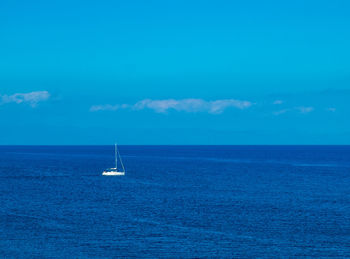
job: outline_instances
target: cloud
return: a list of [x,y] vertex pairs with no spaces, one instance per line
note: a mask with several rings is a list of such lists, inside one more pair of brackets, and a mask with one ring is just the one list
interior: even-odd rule
[[296,107],[296,109],[300,111],[302,113],[309,113],[313,111],[315,109],[312,107],[306,107],[302,106],[300,107]]
[[94,112],[99,111],[115,111],[119,109],[125,109],[130,107],[131,106],[126,104],[118,105],[120,104],[114,105],[107,104],[105,105],[94,105],[90,107],[90,111]]
[[34,107],[40,102],[45,101],[49,99],[50,95],[48,91],[35,91],[37,92],[21,93],[16,93],[12,95],[0,95],[0,105],[2,105],[10,103],[22,104],[23,103],[28,104],[33,107]]
[[281,100],[276,100],[272,103],[276,105],[277,105],[285,103]]
[[331,112],[335,112],[336,110],[336,108],[332,107],[330,107],[326,109],[327,111]]
[[210,104],[210,112],[213,113],[219,113],[223,112],[226,108],[230,107],[234,107],[240,109],[245,109],[250,107],[251,105],[252,107],[252,103],[248,101],[243,101],[231,99],[227,99],[225,100],[219,100],[212,102],[208,103]]
[[193,113],[198,112],[205,112],[213,114],[219,114],[228,108],[232,107],[242,110],[248,108],[254,104],[250,102],[232,99],[226,99],[210,101],[206,101],[202,99],[182,99],[178,100],[174,99],[154,100],[150,99],[144,99],[132,105],[125,104],[119,105],[95,105],[90,108],[90,111],[114,111],[120,109],[124,109],[129,108],[133,110],[137,110],[150,109],[158,113],[165,113],[170,110]]
[[106,104],[108,105],[97,105],[91,106],[90,111],[94,112],[97,111],[114,111],[118,109],[119,109],[120,105],[112,105]]
[[285,113],[291,110],[289,109],[284,109],[282,110],[281,110],[273,112],[274,115],[280,115]]
[[304,114],[309,113],[313,111],[314,111],[314,107],[310,107],[300,106],[301,107],[296,107],[289,109],[284,109],[277,111],[273,112],[273,114],[277,116],[277,115],[281,115],[286,113],[289,112],[293,111],[297,111]]

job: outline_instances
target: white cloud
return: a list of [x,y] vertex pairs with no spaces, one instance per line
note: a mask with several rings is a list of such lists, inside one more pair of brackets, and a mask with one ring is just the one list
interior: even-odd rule
[[90,111],[94,111],[92,112],[99,111],[114,111],[119,109],[120,107],[120,105],[112,105],[106,104],[108,105],[97,105],[91,106]]
[[335,112],[336,110],[336,108],[332,107],[330,107],[326,109],[327,111],[331,112]]
[[277,105],[285,103],[281,100],[276,100],[272,103],[276,105]]
[[50,95],[48,91],[35,91],[37,92],[21,93],[16,93],[12,95],[0,95],[0,105],[11,103],[22,104],[20,103],[25,103],[30,105],[34,107],[40,102],[45,101],[49,99]]
[[314,111],[314,107],[310,107],[300,106],[301,107],[296,107],[289,109],[284,109],[277,111],[273,112],[273,114],[277,116],[280,115],[284,114],[288,112],[297,111],[304,114],[309,113],[313,111]]
[[125,104],[121,105],[96,105],[91,107],[89,111],[114,111],[114,110],[130,108],[133,110],[138,110],[149,109],[153,110],[158,113],[165,113],[169,110],[188,112],[192,113],[199,112],[205,112],[213,114],[219,114],[223,112],[227,108],[231,107],[239,109],[244,109],[248,108],[253,105],[251,102],[232,99],[226,99],[211,101],[206,101],[202,99],[181,99],[179,100],[173,99],[155,100],[149,99],[144,99],[132,105]]
[[249,108],[252,104],[251,102],[247,101],[243,101],[232,99],[227,99],[223,100],[219,100],[211,102],[209,102],[210,106],[210,112],[213,113],[219,113],[223,112],[226,108],[230,107],[234,107],[240,109],[244,109]]
[[291,110],[289,109],[284,109],[282,110],[276,111],[272,114],[276,115],[280,115],[285,113]]
[[300,111],[302,113],[309,113],[313,111],[315,109],[312,107],[306,107],[302,106],[300,107],[296,107],[296,109]]

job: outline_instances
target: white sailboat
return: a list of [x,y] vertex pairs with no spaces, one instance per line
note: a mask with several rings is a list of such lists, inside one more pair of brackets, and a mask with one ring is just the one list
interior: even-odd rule
[[[109,176],[121,176],[125,175],[125,169],[120,156],[119,152],[117,148],[117,144],[115,144],[115,168],[110,168],[103,171],[102,175]],[[118,156],[119,158],[122,169],[122,171],[118,171]]]

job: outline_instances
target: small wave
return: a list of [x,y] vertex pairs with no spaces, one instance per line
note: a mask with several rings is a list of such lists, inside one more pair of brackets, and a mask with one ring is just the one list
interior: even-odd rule
[[210,234],[225,236],[225,237],[233,239],[239,238],[248,239],[253,239],[253,237],[252,236],[244,235],[238,235],[222,231],[211,230],[200,227],[184,226],[176,224],[172,224],[162,223],[157,221],[144,219],[134,219],[133,221],[140,223],[144,223],[153,225],[157,225],[165,227],[170,228],[195,232]]
[[291,165],[294,165],[292,166],[301,167],[348,167],[347,165],[331,164],[325,164],[317,163],[313,164],[311,163],[296,163]]
[[281,160],[276,160],[266,159],[262,160],[258,159],[257,160],[251,159],[240,159],[226,158],[204,157],[194,157],[172,156],[168,157],[158,156],[141,156],[144,157],[149,157],[166,160],[178,160],[207,161],[221,163],[247,164],[277,164],[290,166],[301,167],[337,167],[350,168],[349,164],[322,163],[299,163],[295,161]]

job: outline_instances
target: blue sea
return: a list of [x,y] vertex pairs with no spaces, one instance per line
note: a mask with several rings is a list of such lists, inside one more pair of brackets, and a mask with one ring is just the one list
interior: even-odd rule
[[205,257],[242,258],[258,257],[262,258],[281,257],[350,257],[350,146],[120,146],[120,151],[126,170],[126,176],[110,177],[101,175],[103,170],[114,165],[114,146],[0,146],[0,258],[96,258],[137,257],[154,258],[163,257],[182,258]]

